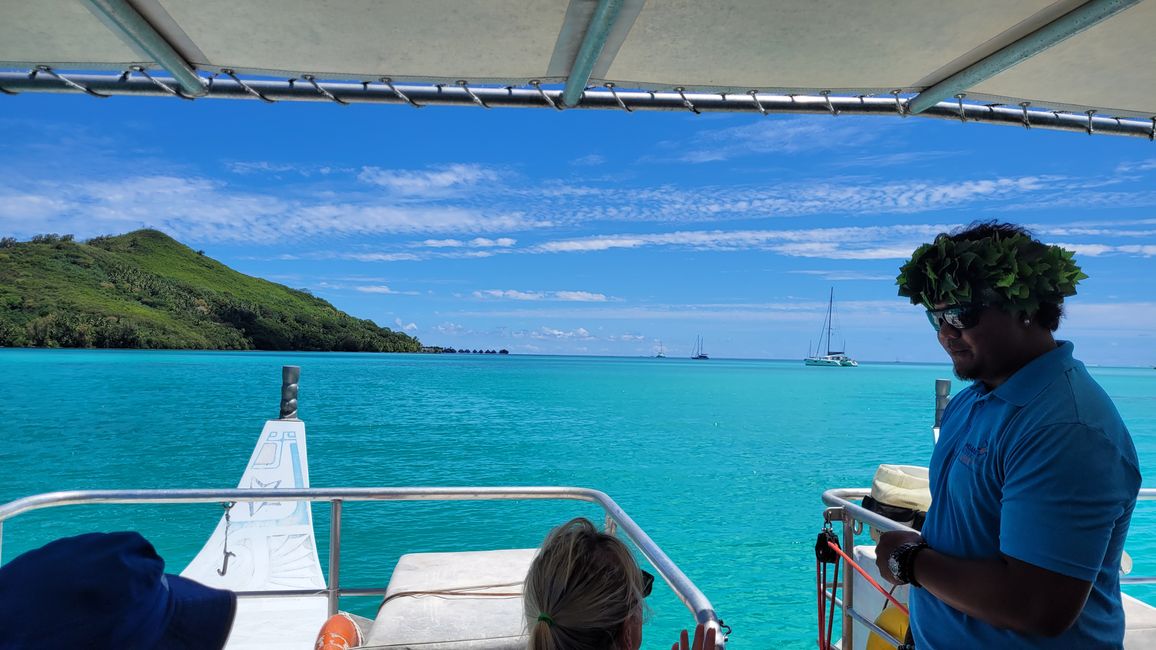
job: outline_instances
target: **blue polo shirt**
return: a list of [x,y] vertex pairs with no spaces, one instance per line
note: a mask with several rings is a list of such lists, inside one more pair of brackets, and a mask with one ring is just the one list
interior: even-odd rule
[[997,628],[954,609],[923,588],[910,591],[913,636],[918,650],[964,647],[995,648],[1122,648],[1124,621],[1119,582],[1120,558],[1141,481],[1136,452],[1130,435],[1109,397],[1073,355],[1073,343],[1061,341],[1058,347],[1027,364],[996,389],[989,391],[978,381],[951,399],[942,419],[941,434],[930,461],[930,485],[933,501],[921,534],[931,548],[947,555],[969,559],[997,558],[1001,553],[1048,570],[1094,583],[1093,588],[1076,623],[1059,637],[1032,636]]

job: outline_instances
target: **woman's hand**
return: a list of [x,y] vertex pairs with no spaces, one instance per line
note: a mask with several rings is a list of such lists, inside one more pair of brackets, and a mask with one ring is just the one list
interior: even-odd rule
[[715,650],[716,628],[706,629],[705,624],[698,624],[695,630],[693,644],[689,643],[688,633],[686,629],[682,630],[679,642],[672,645],[672,650]]

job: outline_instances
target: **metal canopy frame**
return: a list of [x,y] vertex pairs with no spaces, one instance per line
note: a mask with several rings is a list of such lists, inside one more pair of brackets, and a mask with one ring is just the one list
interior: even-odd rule
[[[563,90],[534,85],[530,88],[473,86],[461,81],[457,84],[399,84],[385,78],[371,82],[321,82],[315,81],[242,79],[230,73],[227,78],[213,76],[205,81],[205,99],[242,99],[268,102],[293,101],[331,102],[341,104],[395,104],[422,107],[429,105],[536,108],[561,108]],[[895,90],[890,97],[793,94],[789,95],[756,92],[738,93],[717,93],[625,91],[609,87],[604,90],[585,89],[581,94],[576,109],[635,111],[752,112],[763,114],[801,114],[905,116],[910,114],[900,92]],[[1156,140],[1156,119],[1121,118],[1036,108],[967,102],[959,95],[954,102],[939,102],[917,115],[923,117],[1105,135],[1127,136]],[[63,74],[44,67],[27,73],[0,72],[0,90],[9,95],[21,92],[86,93],[100,96],[129,95],[168,97],[175,95],[165,83],[175,83],[173,79],[142,74]]]
[[[629,33],[653,39],[653,29],[634,29],[646,2],[640,0],[571,0],[546,73],[538,78],[515,76],[442,76],[447,69],[412,76],[310,71],[293,69],[271,73],[268,61],[237,59],[235,69],[222,52],[215,63],[155,0],[82,0],[82,4],[143,59],[116,63],[98,57],[90,64],[63,63],[73,54],[61,54],[61,62],[46,64],[41,53],[10,59],[8,65],[32,70],[0,70],[0,96],[24,92],[83,93],[102,98],[114,95],[175,96],[180,98],[255,99],[270,103],[282,101],[324,101],[338,104],[369,103],[498,107],[546,107],[555,109],[686,110],[696,114],[718,111],[799,114],[919,116],[1067,131],[1156,139],[1156,114],[1117,107],[1126,117],[1113,117],[1111,106],[1131,106],[1113,97],[1054,98],[1052,111],[1046,102],[983,87],[1009,69],[1143,1],[1139,0],[1060,0],[1024,19],[1002,33],[990,38],[988,32],[971,33],[982,45],[940,71],[909,86],[879,85],[879,77],[862,79],[868,85],[822,90],[823,86],[780,87],[765,76],[778,62],[759,59],[753,76],[747,68],[744,86],[728,86],[725,78],[706,75],[693,65],[662,72],[638,72],[637,51],[628,52],[615,75],[612,70]],[[665,82],[619,80],[652,73],[669,77]],[[665,15],[654,23],[669,31],[680,28]],[[511,72],[494,69],[479,74]],[[151,74],[162,68],[168,76]]]

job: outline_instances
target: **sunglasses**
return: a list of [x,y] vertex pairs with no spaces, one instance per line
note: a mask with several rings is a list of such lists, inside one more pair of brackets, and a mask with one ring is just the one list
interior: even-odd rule
[[930,309],[925,312],[934,330],[939,331],[943,322],[958,330],[968,329],[976,326],[979,322],[982,312],[988,306],[981,303],[963,303],[939,309]]
[[651,595],[655,579],[654,575],[644,570],[640,570],[642,575],[642,590],[641,594],[643,598],[649,597]]

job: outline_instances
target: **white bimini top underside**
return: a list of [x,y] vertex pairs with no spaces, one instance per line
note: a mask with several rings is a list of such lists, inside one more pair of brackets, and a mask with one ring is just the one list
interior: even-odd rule
[[1151,135],[1156,120],[1156,0],[774,0],[335,0],[0,0],[0,88],[6,94],[35,91],[111,94],[178,94],[193,97],[469,105],[639,109],[911,114],[1131,135]]

